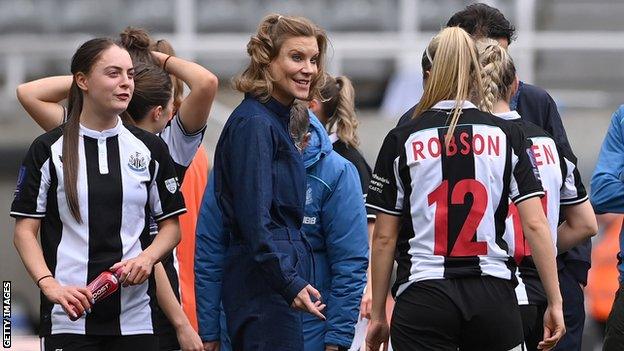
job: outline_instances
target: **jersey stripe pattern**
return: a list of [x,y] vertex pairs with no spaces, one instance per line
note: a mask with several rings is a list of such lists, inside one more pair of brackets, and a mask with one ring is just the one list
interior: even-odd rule
[[528,156],[523,134],[517,126],[476,109],[473,104],[464,101],[459,123],[445,147],[449,121],[455,101],[442,101],[411,121],[392,130],[384,140],[369,188],[367,206],[391,215],[402,216],[396,254],[398,268],[393,293],[398,295],[414,282],[430,279],[444,279],[488,275],[504,279],[514,279],[515,263],[509,254],[509,244],[504,237],[509,200],[518,202],[544,194]]
[[[14,217],[41,218],[41,243],[46,264],[60,284],[84,286],[115,263],[138,256],[150,244],[149,225],[150,216],[159,221],[186,212],[176,179],[175,168],[164,143],[154,135],[132,126],[124,126],[119,119],[116,127],[100,132],[80,127],[77,191],[82,223],[78,223],[70,213],[65,197],[62,166],[62,126],[43,135],[34,141],[23,162],[10,215]],[[153,277],[142,284],[121,288],[116,293],[94,305],[91,313],[74,322],[70,321],[60,306],[53,304],[41,294],[41,335],[65,333],[92,335],[129,335],[153,333],[153,306],[155,295]]]
[[[576,165],[577,159],[568,148],[559,148],[551,136],[540,127],[524,119],[515,111],[503,113],[496,115],[501,118],[512,122],[520,127],[528,140],[530,159],[539,173],[539,178],[546,194],[542,199],[542,205],[549,223],[553,247],[556,253],[557,232],[560,216],[560,205],[574,205],[589,200]],[[512,244],[510,249],[518,266],[516,273],[518,280],[516,292],[519,305],[533,304],[544,305],[548,302],[536,268],[532,259],[530,248],[524,237],[518,212],[514,205],[510,204],[509,216],[506,221],[506,238]]]
[[[193,226],[196,222],[197,214],[194,204],[195,195],[184,193],[184,187],[186,175],[201,145],[206,127],[192,133],[186,132],[180,117],[177,113],[167,124],[159,136],[167,145],[176,169],[176,173],[181,184],[188,212],[180,217],[181,242],[173,251],[164,258],[162,262],[168,278],[176,297],[186,311],[190,309],[183,302],[188,302],[190,297],[188,291],[184,292],[186,296],[182,296],[183,290],[180,282],[182,277],[188,278],[189,274],[194,275],[193,267],[188,265],[189,259],[193,262],[194,251],[190,252],[188,245],[189,239],[194,243],[195,230]],[[160,307],[156,305],[156,332],[159,336],[161,345],[166,345],[175,348],[179,348],[174,328]],[[150,222],[150,232],[153,236],[159,231],[155,221]],[[204,186],[199,193],[203,194],[208,172],[206,163],[203,172]],[[198,170],[190,180],[191,184],[196,183],[202,179],[197,177]],[[187,314],[191,322],[197,319]],[[194,308],[194,294],[193,294],[191,307]],[[180,257],[184,267],[181,267]],[[183,286],[188,287],[188,283]],[[201,198],[197,201],[201,202]]]
[[[195,133],[187,133],[183,126],[179,114],[176,114],[166,125],[162,132],[157,135],[164,141],[168,148],[170,156],[173,160],[177,176],[178,182],[182,184],[187,170],[202,142],[206,126]],[[150,226],[150,233],[153,235],[157,234],[158,228],[155,221],[151,221]],[[176,290],[174,286],[174,291]]]

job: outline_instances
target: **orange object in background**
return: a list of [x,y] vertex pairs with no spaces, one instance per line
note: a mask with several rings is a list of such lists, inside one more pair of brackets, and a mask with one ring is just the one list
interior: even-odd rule
[[196,311],[196,307],[194,283],[194,264],[195,242],[195,233],[197,220],[208,178],[209,164],[208,155],[206,150],[202,144],[198,150],[193,160],[185,174],[184,180],[181,186],[181,190],[185,201],[187,212],[179,217],[181,233],[181,240],[176,249],[176,256],[178,263],[178,272],[180,288],[181,305],[193,328],[197,331],[198,325]]
[[622,224],[622,216],[618,216],[610,222],[602,234],[599,234],[600,240],[593,246],[592,253],[592,265],[588,277],[588,284],[585,290],[586,299],[588,311],[594,320],[605,323],[611,310],[615,294],[619,287],[619,275],[617,267],[618,262],[617,257],[619,250],[619,237]]

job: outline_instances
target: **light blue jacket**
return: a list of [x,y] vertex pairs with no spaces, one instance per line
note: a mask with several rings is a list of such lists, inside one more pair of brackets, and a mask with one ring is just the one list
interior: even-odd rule
[[[358,176],[355,166],[333,151],[330,139],[318,119],[311,114],[311,140],[303,155],[307,176],[307,186],[303,230],[314,251],[314,273],[312,285],[321,292],[323,302],[327,304],[325,312],[328,321],[309,321],[304,323],[305,350],[324,350],[324,345],[337,345],[347,347],[351,344],[365,282],[368,259],[367,220]],[[223,254],[229,237],[223,230],[219,211],[214,194],[214,181],[211,174],[204,196],[197,225],[195,267],[196,298],[200,337],[205,341],[220,340],[220,325],[219,321]],[[314,334],[323,337],[306,337],[308,327],[314,330]]]
[[[596,213],[624,213],[624,105],[621,105],[613,115],[599,154],[598,161],[591,180],[591,187],[590,200]],[[624,263],[620,263],[618,267],[620,274],[620,282],[624,282]],[[620,256],[624,251],[624,236],[621,232],[620,237]]]
[[327,306],[325,311],[326,323],[311,315],[304,314],[304,338],[306,351],[324,350],[324,345],[350,346],[354,335],[354,327],[357,321],[361,299],[366,280],[366,270],[368,266],[368,241],[366,213],[358,174],[355,166],[334,151],[330,140],[324,128],[316,117],[310,117],[311,140],[304,152],[304,164],[307,176],[307,186],[303,230],[313,249],[315,273],[311,284],[321,292],[323,301]]

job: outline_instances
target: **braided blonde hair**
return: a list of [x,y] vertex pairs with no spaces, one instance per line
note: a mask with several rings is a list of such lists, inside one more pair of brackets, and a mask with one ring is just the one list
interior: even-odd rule
[[263,101],[268,100],[273,92],[273,78],[269,71],[269,64],[277,57],[284,42],[288,39],[294,37],[316,37],[319,53],[317,64],[318,72],[313,78],[310,84],[310,98],[319,97],[319,83],[324,75],[324,64],[327,47],[327,37],[325,31],[308,19],[303,17],[289,16],[284,16],[277,14],[272,14],[265,17],[258,26],[257,33],[251,37],[247,45],[247,52],[250,57],[250,62],[246,69],[233,80],[234,89],[244,93],[250,93]]
[[516,78],[516,71],[514,63],[511,57],[505,48],[501,47],[497,41],[492,39],[485,38],[477,41],[477,46],[481,68],[481,75],[484,86],[484,91],[483,98],[478,106],[483,110],[492,113],[494,103],[501,100],[507,101],[510,97],[511,89]]

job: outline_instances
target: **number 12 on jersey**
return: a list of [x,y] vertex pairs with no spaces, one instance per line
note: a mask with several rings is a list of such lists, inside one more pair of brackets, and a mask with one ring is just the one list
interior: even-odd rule
[[[448,180],[444,180],[435,190],[428,195],[428,202],[429,206],[436,205],[435,213],[434,236],[435,237],[434,254],[449,257],[461,257],[470,256],[487,255],[487,243],[483,241],[477,241],[475,237],[477,229],[485,213],[488,203],[488,197],[487,190],[482,183],[474,179],[463,179],[457,183],[450,190]],[[454,243],[449,243],[449,205],[464,205],[468,194],[472,195],[472,203],[468,215],[461,228]],[[449,192],[450,194],[450,204],[449,201]]]

